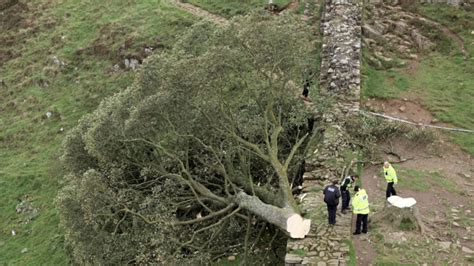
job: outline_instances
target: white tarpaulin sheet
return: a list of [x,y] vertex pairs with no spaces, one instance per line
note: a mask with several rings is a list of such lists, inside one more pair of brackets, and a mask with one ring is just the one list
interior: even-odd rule
[[387,199],[387,200],[390,204],[396,207],[401,208],[406,208],[411,207],[416,204],[416,200],[413,198],[404,198],[397,196],[392,196]]

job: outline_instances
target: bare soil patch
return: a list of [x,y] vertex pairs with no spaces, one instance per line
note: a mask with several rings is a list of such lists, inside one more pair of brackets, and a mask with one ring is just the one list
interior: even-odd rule
[[[43,11],[46,7],[45,5],[35,4],[36,5],[19,2],[13,5],[9,5],[0,12],[0,67],[9,61],[22,55],[20,48],[19,47],[26,42],[27,38],[29,38],[40,31],[40,27],[37,21],[42,18]],[[40,24],[42,24],[47,27],[53,26],[54,22],[50,21],[46,21]]]
[[[379,143],[380,151],[379,157],[386,161],[395,159],[384,152],[388,149],[392,149],[403,158],[414,158],[399,164],[394,164],[394,169],[411,169],[427,174],[420,182],[426,182],[430,188],[425,191],[421,191],[413,188],[400,187],[402,181],[396,186],[397,194],[403,197],[414,197],[417,201],[417,205],[427,229],[426,235],[420,235],[417,231],[405,232],[412,236],[413,241],[407,241],[404,245],[412,245],[417,241],[429,239],[433,243],[431,248],[436,252],[436,257],[444,261],[449,261],[453,263],[465,263],[466,254],[461,253],[462,247],[474,249],[474,236],[471,226],[474,219],[473,210],[474,185],[472,184],[474,172],[474,158],[468,154],[464,153],[458,146],[446,141],[440,136],[439,140],[430,146],[423,146],[401,137],[393,140],[389,143]],[[363,184],[368,193],[370,204],[378,209],[384,206],[386,182],[380,174],[383,165],[372,165],[365,169],[362,178]],[[364,247],[369,243],[363,243],[359,241],[354,241],[359,259],[365,263],[369,258],[362,251],[367,252],[370,248]],[[452,243],[452,252],[442,252],[436,243],[445,241]],[[379,224],[380,230],[389,233],[396,229],[388,225]],[[402,180],[411,177],[405,176],[399,171],[398,175]],[[438,178],[433,177],[438,174]]]
[[393,116],[407,120],[417,123],[428,124],[437,123],[437,121],[430,112],[418,103],[407,98],[403,99],[387,99],[389,100],[372,98],[367,100],[364,104],[364,106],[376,112],[380,112],[388,115]]
[[2,15],[0,15],[0,32],[3,32],[0,36],[0,66],[1,66],[8,61],[20,55],[18,51],[11,49],[12,45],[18,42],[17,38],[15,38],[18,30],[26,28],[30,26],[30,22],[25,19],[25,17],[29,10],[26,4],[19,3],[14,5],[7,7],[1,11]]
[[[406,169],[424,174],[420,181],[428,188],[422,190],[412,187],[402,186],[403,179],[412,178],[400,170],[398,175],[402,179],[396,187],[397,194],[403,197],[414,197],[417,201],[417,205],[428,232],[423,236],[418,231],[393,232],[398,229],[388,224],[376,224],[387,239],[388,234],[395,233],[404,235],[404,245],[409,249],[419,249],[422,257],[428,261],[432,259],[441,262],[452,264],[464,264],[470,255],[464,252],[463,248],[474,249],[473,216],[474,178],[474,157],[461,150],[458,146],[449,141],[447,136],[440,132],[436,132],[434,142],[427,145],[422,143],[410,140],[404,136],[378,143],[378,157],[381,161],[385,160],[396,161],[400,159],[387,151],[392,151],[402,158],[411,158],[405,162],[393,165],[397,170]],[[420,104],[419,96],[407,94],[403,99],[369,99],[363,104],[366,108],[395,117],[401,118],[416,123],[449,126],[448,124],[438,122],[429,111]],[[378,164],[366,167],[362,176],[362,182],[368,193],[371,206],[379,210],[384,207],[386,183],[381,175],[382,165]],[[370,249],[380,248],[380,243],[368,242],[364,243],[359,240],[354,240],[358,260],[364,265],[370,264]],[[410,66],[412,72],[416,71],[418,62],[413,60]],[[440,242],[450,243],[450,249],[441,248]],[[409,257],[400,258],[400,262],[411,262]],[[371,240],[377,240],[370,235]]]

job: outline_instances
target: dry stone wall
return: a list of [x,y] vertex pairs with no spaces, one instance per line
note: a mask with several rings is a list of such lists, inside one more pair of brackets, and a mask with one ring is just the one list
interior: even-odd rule
[[323,94],[337,97],[338,103],[343,106],[343,111],[358,110],[359,106],[360,87],[361,49],[361,24],[362,12],[361,5],[355,0],[326,0],[326,8],[321,23],[321,29],[323,36],[321,69],[320,76],[320,87]]
[[347,265],[349,258],[351,230],[351,214],[338,214],[336,226],[328,226],[327,221],[327,212],[322,193],[323,188],[330,180],[341,177],[345,164],[343,154],[348,149],[352,149],[345,130],[346,117],[355,114],[359,110],[360,87],[361,52],[361,29],[362,7],[360,3],[354,0],[326,0],[323,15],[320,26],[323,37],[322,46],[322,57],[320,77],[320,87],[322,95],[335,100],[329,111],[322,114],[319,122],[323,124],[322,139],[319,146],[312,156],[306,163],[306,171],[303,177],[303,192],[300,196],[301,207],[305,216],[310,218],[312,222],[310,233],[304,240],[289,240],[287,247],[287,253],[284,264],[288,266],[299,265]]

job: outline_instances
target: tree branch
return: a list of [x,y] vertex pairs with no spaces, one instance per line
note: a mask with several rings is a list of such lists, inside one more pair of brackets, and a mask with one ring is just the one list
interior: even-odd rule
[[173,225],[185,225],[202,222],[221,215],[227,212],[232,209],[235,205],[236,204],[232,203],[225,208],[215,212],[211,212],[210,214],[201,218],[198,218],[191,220],[182,221],[178,222],[174,222]]
[[295,154],[298,149],[302,144],[307,137],[308,135],[308,133],[306,133],[303,137],[299,139],[297,143],[293,146],[291,151],[286,160],[284,165],[284,169],[288,170],[289,165]]

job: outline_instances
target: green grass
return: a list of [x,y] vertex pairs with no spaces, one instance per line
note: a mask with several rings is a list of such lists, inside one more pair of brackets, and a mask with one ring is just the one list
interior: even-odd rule
[[397,169],[398,183],[397,187],[398,185],[400,188],[404,188],[411,189],[417,191],[425,192],[429,190],[431,187],[427,174],[424,172],[413,169],[402,168],[398,168],[400,169]]
[[[464,39],[465,47],[469,54],[469,58],[464,58],[457,43],[438,43],[437,51],[423,56],[415,72],[411,72],[404,69],[377,70],[365,64],[363,73],[362,94],[364,98],[370,97],[387,98],[397,98],[408,92],[421,98],[420,104],[427,108],[439,120],[457,127],[474,130],[474,109],[473,105],[474,99],[474,71],[474,35],[470,33],[474,27],[474,13],[446,5],[437,4],[420,5],[416,8],[421,14],[445,25]],[[457,144],[470,154],[474,154],[474,134],[458,133],[449,134]],[[454,47],[449,49],[445,47]]]
[[364,98],[373,97],[389,99],[390,98],[394,98],[402,92],[408,91],[409,87],[409,82],[407,77],[395,70],[379,70],[369,67],[367,64],[364,68],[364,77],[362,85],[362,97]]
[[[0,264],[41,265],[63,265],[68,263],[62,232],[58,227],[59,219],[53,203],[61,182],[62,170],[58,165],[59,148],[64,135],[59,128],[71,129],[82,115],[95,109],[101,99],[130,85],[133,80],[134,72],[121,69],[113,72],[113,65],[123,62],[123,57],[139,53],[145,45],[154,46],[158,37],[161,47],[171,47],[175,41],[178,34],[195,21],[189,14],[156,0],[140,1],[100,1],[93,4],[87,1],[45,1],[35,0],[28,5],[32,13],[37,10],[43,15],[25,13],[20,15],[32,18],[38,27],[35,31],[22,29],[27,32],[24,42],[12,48],[22,55],[9,61],[0,68],[0,77],[9,86],[0,88],[0,157],[0,243]],[[15,207],[23,198],[28,198],[39,211],[39,215],[29,224],[19,224],[23,214],[16,214]],[[53,55],[67,63],[67,67],[59,67],[53,63]],[[93,51],[94,44],[104,47],[104,51]],[[121,56],[118,50],[129,40]],[[54,115],[48,120],[45,115],[48,110]],[[11,230],[17,230],[17,236],[11,236]],[[22,248],[27,248],[28,252],[21,254]],[[9,34],[16,36],[13,29]],[[81,49],[87,52],[78,53]]]
[[[187,0],[185,1],[195,5],[203,8],[212,13],[220,15],[227,18],[230,18],[237,15],[244,15],[253,10],[257,9],[264,9],[267,5],[268,1],[266,0],[210,0]],[[283,6],[290,2],[290,0],[275,0],[274,3],[280,6]]]
[[348,265],[353,266],[357,265],[356,254],[354,246],[352,242],[353,241],[347,240],[343,240],[343,242],[347,244],[349,248],[349,258]]
[[293,249],[295,250],[291,250],[290,253],[293,254],[299,255],[301,257],[307,256],[306,255],[307,252],[305,250],[301,249]]
[[398,179],[398,185],[400,188],[404,188],[422,192],[425,192],[429,190],[434,186],[436,186],[446,190],[446,191],[459,194],[461,192],[455,183],[451,180],[446,178],[440,173],[436,171],[428,172],[413,169],[403,168],[399,168],[397,173]]
[[[472,104],[474,99],[474,63],[446,56],[439,54],[435,54],[428,58],[422,60],[415,75],[411,75],[401,70],[395,70],[385,71],[369,68],[365,70],[366,78],[363,83],[362,93],[364,97],[393,98],[401,97],[402,93],[410,91],[423,98],[420,103],[428,109],[439,121],[451,124],[455,127],[474,130],[474,109]],[[474,134],[456,132],[449,134],[455,142],[463,149],[471,154],[474,154]]]
[[474,12],[458,8],[451,5],[441,4],[429,4],[424,5],[417,5],[417,12],[422,15],[437,21],[446,26],[451,30],[459,35],[463,38],[467,48],[472,56],[474,53],[474,47],[471,42],[474,40],[474,35],[471,34],[474,21]]
[[430,175],[431,180],[439,186],[452,193],[456,193],[458,194],[462,193],[462,192],[454,182],[441,175],[439,172],[431,172]]

